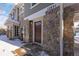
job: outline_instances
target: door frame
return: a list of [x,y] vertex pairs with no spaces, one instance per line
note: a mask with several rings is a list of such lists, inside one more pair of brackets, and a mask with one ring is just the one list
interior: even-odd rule
[[[33,43],[33,20],[30,20],[29,23],[29,42],[31,42],[30,39],[30,34],[32,34],[32,38],[31,39]],[[30,33],[30,28],[32,30],[32,33]],[[31,25],[31,23],[32,23],[32,24]],[[32,27],[30,27],[30,26],[31,26]]]

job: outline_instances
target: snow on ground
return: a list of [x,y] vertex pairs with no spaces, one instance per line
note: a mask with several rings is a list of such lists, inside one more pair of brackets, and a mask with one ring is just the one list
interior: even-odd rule
[[6,35],[0,35],[0,56],[14,56],[14,54],[10,51],[13,51],[18,48],[22,46],[22,41],[18,40],[19,39],[13,40],[12,41],[8,39]]

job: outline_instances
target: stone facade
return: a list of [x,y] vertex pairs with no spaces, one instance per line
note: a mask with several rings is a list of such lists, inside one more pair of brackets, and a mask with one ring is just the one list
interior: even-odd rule
[[[64,54],[62,55],[66,55],[70,56],[74,55],[74,47],[75,49],[74,44],[75,44],[74,41],[74,32],[73,25],[74,27],[74,22],[78,21],[79,17],[78,16],[79,14],[76,13],[79,13],[79,4],[74,4],[70,6],[64,8],[64,14],[63,12],[64,16],[63,15],[64,19],[64,37],[63,41],[64,39],[63,43],[65,43],[63,45],[64,49],[63,47],[64,51],[63,50]],[[76,14],[76,15],[75,16],[75,14]],[[74,19],[74,17],[75,17],[75,18]]]
[[48,14],[44,16],[43,23],[43,43],[44,47],[48,52],[49,50],[50,55],[51,55],[55,56],[53,55],[58,56],[60,55],[60,7],[59,6],[55,8],[54,8],[51,13],[48,13]]
[[64,43],[63,47],[64,51],[63,50],[64,54],[65,55],[69,55],[67,56],[71,55],[74,55],[73,50],[73,38],[74,40],[73,31],[73,27],[72,29],[73,23],[73,19],[74,13],[74,9],[70,8],[71,7],[68,7],[64,8],[64,34],[63,43]]

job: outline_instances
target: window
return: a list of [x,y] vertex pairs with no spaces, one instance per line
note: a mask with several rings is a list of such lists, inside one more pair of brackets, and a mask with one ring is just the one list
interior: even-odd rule
[[12,14],[11,14],[9,16],[12,20]]
[[14,20],[15,16],[14,11],[12,14],[12,20]]
[[15,31],[15,36],[18,36],[19,35],[18,31],[19,27],[17,26],[14,27]]
[[31,9],[37,6],[39,3],[31,3]]
[[33,6],[37,3],[32,3],[32,7]]
[[19,8],[17,8],[17,21],[19,21]]
[[14,12],[10,14],[9,16],[13,21],[15,18]]

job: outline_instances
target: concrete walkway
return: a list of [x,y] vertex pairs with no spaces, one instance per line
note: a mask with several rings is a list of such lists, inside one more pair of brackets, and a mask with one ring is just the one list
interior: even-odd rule
[[19,39],[13,40],[12,41],[8,39],[6,35],[0,35],[0,56],[14,56],[14,54],[10,51],[13,51],[18,48],[22,46],[22,43]]

